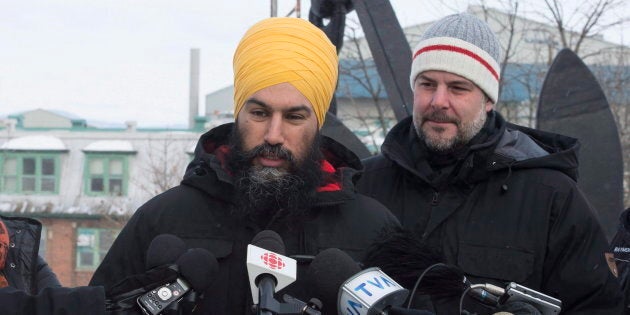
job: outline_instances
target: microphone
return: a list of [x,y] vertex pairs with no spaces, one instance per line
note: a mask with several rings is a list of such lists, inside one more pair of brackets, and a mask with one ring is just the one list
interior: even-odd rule
[[133,275],[127,277],[117,283],[106,292],[106,307],[108,311],[127,310],[137,307],[137,298],[154,288],[159,287],[166,283],[171,283],[177,280],[179,276],[178,269],[174,264],[176,260],[180,257],[185,250],[185,244],[181,239],[176,236],[168,234],[160,234],[152,240],[147,250],[145,265],[147,269],[145,273]]
[[247,267],[252,297],[254,304],[258,304],[258,314],[273,314],[268,308],[276,305],[273,296],[277,290],[281,290],[296,280],[297,265],[294,259],[284,256],[285,250],[284,244],[280,236],[276,232],[269,230],[264,230],[259,233],[253,238],[252,243],[247,248]]
[[146,270],[148,270],[160,266],[174,263],[186,250],[186,246],[183,240],[176,236],[171,234],[160,234],[152,240],[147,250],[146,257]]
[[356,262],[340,249],[330,248],[319,253],[312,262],[307,273],[309,280],[313,282],[312,287],[320,292],[324,311],[331,312],[331,306],[336,305],[339,314],[387,314],[388,309],[393,306],[398,306],[402,304],[408,295],[408,291],[379,269],[375,267],[366,269],[361,271]]
[[254,311],[258,314],[313,315],[321,315],[321,302],[316,299],[312,299],[308,302],[304,302],[287,294],[283,295],[283,302],[277,301],[273,296],[276,291],[282,289],[295,281],[297,268],[295,259],[284,256],[285,252],[285,247],[281,237],[275,232],[270,230],[266,230],[259,233],[253,238],[252,243],[248,248],[247,266],[254,305]]
[[365,266],[377,266],[407,287],[413,286],[412,295],[407,306],[409,309],[414,292],[439,298],[454,297],[459,297],[461,306],[464,294],[471,297],[487,306],[496,307],[517,301],[530,303],[543,311],[543,314],[555,314],[560,311],[561,301],[536,291],[512,282],[504,288],[488,283],[482,284],[474,284],[469,281],[459,267],[445,264],[445,260],[439,252],[422,241],[407,229],[385,229],[368,249],[364,262]]
[[369,246],[363,264],[367,267],[378,267],[406,288],[415,288],[419,294],[434,296],[438,298],[460,296],[468,286],[463,271],[456,267],[445,263],[445,259],[437,249],[428,245],[410,231],[400,228],[383,230],[373,243]]
[[219,269],[219,265],[217,260],[213,254],[207,250],[200,248],[193,248],[187,250],[182,256],[177,259],[176,264],[179,268],[179,272],[184,279],[186,279],[192,289],[196,292],[203,292],[210,287],[217,274]]
[[278,291],[284,288],[295,281],[297,270],[297,265],[294,259],[284,256],[285,248],[281,237],[276,232],[269,230],[264,230],[257,234],[252,240],[252,244],[247,245],[247,273],[249,277],[249,286],[252,291],[252,298],[254,304],[258,304],[258,314],[273,314],[267,309],[269,304],[275,302],[273,295]]
[[[176,279],[166,282],[139,296],[136,301],[139,307],[147,314],[155,315],[163,312],[166,308],[173,307],[192,289],[195,292],[204,292],[210,285],[215,276],[218,271],[218,263],[216,259],[209,251],[199,248],[194,248],[188,250],[181,255],[170,268],[174,268],[179,271],[179,275]],[[175,235],[168,238],[172,240]],[[159,260],[153,259],[154,262]],[[183,245],[184,243],[180,240]]]

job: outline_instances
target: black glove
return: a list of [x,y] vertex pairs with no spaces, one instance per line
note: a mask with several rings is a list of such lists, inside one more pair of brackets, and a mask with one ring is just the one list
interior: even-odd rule
[[166,283],[174,281],[178,278],[178,272],[176,264],[158,266],[142,274],[130,276],[122,280],[105,292],[106,296],[106,310],[112,314],[141,314],[136,301],[139,296]]

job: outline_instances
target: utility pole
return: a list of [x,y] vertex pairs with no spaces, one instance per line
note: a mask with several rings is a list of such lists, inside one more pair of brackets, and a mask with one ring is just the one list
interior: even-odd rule
[[272,17],[276,17],[277,15],[277,0],[270,0],[271,10],[270,16]]

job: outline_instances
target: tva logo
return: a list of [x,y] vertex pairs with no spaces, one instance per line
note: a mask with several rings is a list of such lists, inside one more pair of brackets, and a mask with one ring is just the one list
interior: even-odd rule
[[375,290],[380,291],[384,290],[388,287],[399,287],[395,284],[384,277],[380,275],[380,279],[376,277],[361,283],[354,288],[354,291],[360,294],[364,294],[371,297]]
[[385,311],[386,306],[397,305],[401,305],[408,295],[408,291],[402,287],[378,268],[373,267],[362,271],[352,277],[344,283],[341,289],[339,301],[339,313],[346,315],[358,315],[379,314]]

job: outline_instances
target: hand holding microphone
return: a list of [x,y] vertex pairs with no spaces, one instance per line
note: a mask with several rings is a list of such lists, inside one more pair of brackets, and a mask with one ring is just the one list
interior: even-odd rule
[[218,263],[212,254],[206,250],[198,248],[186,250],[185,243],[175,235],[163,234],[153,239],[147,251],[146,266],[148,270],[143,274],[131,276],[121,281],[106,292],[107,300],[107,310],[111,312],[121,312],[139,307],[146,314],[161,314],[165,309],[174,308],[186,293],[193,291],[198,293],[203,292],[208,288],[218,269]]

